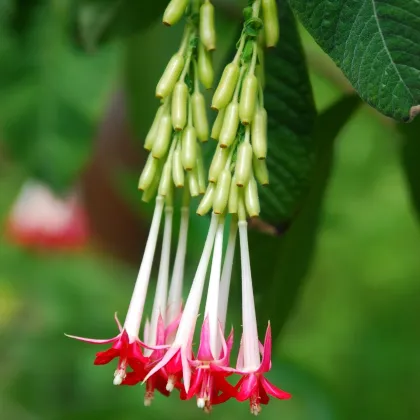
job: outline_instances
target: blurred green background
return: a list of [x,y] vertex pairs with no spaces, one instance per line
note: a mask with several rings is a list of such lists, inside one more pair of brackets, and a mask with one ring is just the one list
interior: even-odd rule
[[[16,108],[32,116],[36,108],[45,106],[47,93],[61,91],[56,97],[80,111],[88,121],[96,124],[93,129],[69,130],[75,120],[68,120],[59,136],[89,136],[95,144],[87,160],[76,153],[51,152],[66,167],[66,159],[81,159],[77,178],[85,194],[91,220],[93,236],[91,245],[82,251],[70,253],[29,251],[13,245],[1,234],[0,243],[0,419],[28,420],[173,418],[175,414],[192,420],[202,415],[193,401],[180,402],[175,395],[169,399],[157,396],[151,408],[143,407],[143,387],[116,387],[111,384],[114,366],[96,367],[92,364],[95,348],[64,338],[64,332],[87,336],[108,337],[116,334],[112,316],[116,310],[124,317],[140,260],[151,208],[142,204],[136,190],[136,181],[143,157],[139,139],[146,131],[156,108],[153,92],[155,82],[179,40],[159,24],[154,24],[140,34],[113,41],[87,63],[76,46],[52,38],[60,15],[48,14],[50,21],[41,15],[42,24],[32,28],[42,41],[29,34],[34,44],[20,48],[20,39],[10,34],[2,39],[0,99],[2,129],[7,143],[10,126],[19,127],[22,140],[0,153],[0,216],[3,224],[23,181],[33,169],[35,150],[53,150],[52,144],[36,149],[35,141],[59,142],[60,138],[46,137],[51,131],[48,118],[43,119],[40,132],[28,134],[28,119],[16,115]],[[420,286],[419,231],[401,166],[401,134],[393,123],[363,104],[336,138],[333,172],[324,201],[314,257],[299,298],[276,344],[271,379],[294,396],[287,402],[273,401],[261,414],[262,418],[296,420],[404,419],[411,420],[420,418],[418,391],[420,387],[420,304]],[[350,88],[339,72],[302,29],[317,108],[322,112]],[[38,62],[39,56],[47,57],[53,82],[45,73],[37,80],[16,77],[13,81],[5,78],[15,63],[23,71],[28,61]],[[186,278],[191,278],[207,223],[203,219],[193,221]],[[214,409],[212,416],[218,419],[248,416],[248,404],[230,402]],[[227,12],[218,22],[224,34],[216,58],[217,66],[231,42],[235,27]],[[75,175],[69,170],[57,184],[64,183]],[[253,270],[254,281],[259,282],[258,270]],[[140,83],[133,77],[141,71]],[[129,223],[135,223],[134,236]]]

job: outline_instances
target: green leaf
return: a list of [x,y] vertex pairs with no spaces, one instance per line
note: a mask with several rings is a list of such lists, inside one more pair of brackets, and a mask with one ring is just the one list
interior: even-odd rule
[[293,15],[286,2],[282,2],[279,7],[279,19],[282,32],[281,40],[275,49],[267,51],[265,62],[266,82],[264,98],[268,116],[268,150],[267,163],[270,174],[270,186],[260,189],[260,196],[262,213],[261,217],[266,221],[275,225],[290,218],[296,210],[298,204],[309,188],[309,176],[313,165],[314,147],[314,142],[311,136],[316,113],[300,38]]
[[99,118],[102,114],[111,90],[113,81],[117,73],[117,56],[115,48],[108,48],[93,56],[89,56],[74,50],[66,34],[66,21],[52,5],[38,8],[25,34],[20,36],[10,33],[5,27],[1,28],[2,42],[0,48],[0,61],[5,64],[0,67],[0,113],[2,117],[0,124],[1,138],[12,157],[23,165],[29,176],[33,176],[47,183],[58,191],[63,190],[72,183],[87,161],[91,150],[91,145]]
[[353,113],[359,103],[357,96],[347,96],[334,104],[318,117],[314,133],[314,139],[318,145],[315,163],[311,176],[311,189],[303,204],[302,209],[287,231],[276,236],[271,236],[254,231],[250,236],[251,262],[253,268],[254,278],[259,280],[254,282],[257,299],[257,308],[259,316],[261,332],[265,328],[268,319],[272,320],[273,335],[277,336],[282,329],[298,297],[300,288],[310,267],[315,249],[319,222],[322,212],[322,205],[333,165],[334,140]]
[[401,124],[399,127],[402,137],[401,154],[403,167],[408,185],[413,206],[417,216],[420,222],[420,172],[419,168],[420,148],[420,119],[416,119],[412,124]]
[[163,12],[168,0],[141,1],[131,0],[78,0],[76,4],[76,22],[81,42],[86,49],[91,50],[101,43],[117,37],[131,35],[148,28]]
[[420,105],[420,6],[418,1],[394,0],[381,1],[377,0],[337,0],[333,1],[321,0],[290,0],[290,4],[297,13],[305,26],[319,44],[332,58],[348,78],[356,90],[364,100],[384,114],[398,120],[407,121],[414,117],[415,106]]

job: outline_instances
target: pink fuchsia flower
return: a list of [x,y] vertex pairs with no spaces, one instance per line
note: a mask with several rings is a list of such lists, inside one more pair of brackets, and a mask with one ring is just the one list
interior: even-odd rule
[[129,334],[122,327],[115,313],[115,319],[120,333],[115,337],[108,339],[93,339],[70,335],[65,334],[70,338],[73,338],[77,340],[93,344],[108,344],[112,343],[112,347],[107,350],[103,351],[97,353],[94,362],[95,365],[102,365],[107,364],[117,357],[118,359],[118,365],[114,375],[114,385],[120,385],[122,382],[126,374],[126,370],[128,366],[132,367],[145,364],[147,360],[142,353],[138,342],[134,341],[130,342]]
[[213,215],[201,258],[184,307],[176,335],[173,342],[160,362],[155,365],[146,376],[145,381],[164,367],[168,375],[167,389],[170,391],[174,388],[175,384],[182,379],[186,393],[188,393],[190,387],[192,370],[189,361],[193,359],[192,345],[192,341],[202,296],[204,284],[216,234],[223,239],[223,223],[219,223],[219,216]]
[[[68,337],[95,344],[100,344],[113,343],[113,345],[109,350],[99,353],[100,357],[97,362],[95,358],[95,364],[105,364],[117,357],[119,358],[118,368],[115,372],[114,379],[114,385],[120,385],[126,377],[126,369],[128,365],[138,364],[145,364],[147,359],[140,350],[140,346],[144,348],[151,347],[139,340],[139,333],[152,265],[154,257],[159,230],[164,204],[164,198],[158,195],[156,202],[150,230],[141,264],[123,327],[117,322],[120,332],[117,336],[111,339],[101,340],[92,339],[74,336]],[[101,361],[104,363],[97,363]]]
[[79,248],[85,245],[89,236],[87,217],[80,196],[76,191],[72,191],[64,196],[57,196],[46,185],[34,180],[28,180],[24,184],[12,209],[6,227],[6,232],[10,240],[24,246],[39,249],[68,249]]
[[[261,404],[268,404],[270,395],[279,399],[287,399],[292,398],[290,394],[277,388],[267,380],[264,376],[271,368],[271,348],[272,344],[270,323],[268,326],[265,338],[263,349],[260,349],[260,343],[258,337],[252,281],[249,253],[247,227],[247,221],[239,221],[240,250],[241,254],[242,296],[242,319],[243,331],[241,343],[241,347],[235,372],[243,375],[236,387],[237,391],[236,399],[240,401],[249,400],[251,412],[256,415],[261,411]],[[260,357],[260,352],[262,355],[262,361]]]
[[229,367],[229,361],[233,343],[233,329],[226,342],[220,329],[220,334],[222,346],[219,358],[215,360],[210,343],[210,331],[208,317],[206,317],[202,327],[200,338],[200,344],[196,360],[189,360],[194,369],[191,380],[191,385],[188,392],[181,390],[181,399],[190,399],[195,396],[197,397],[197,406],[203,409],[207,412],[210,412],[213,405],[222,403],[235,396],[236,390],[226,379],[231,373],[220,368]]

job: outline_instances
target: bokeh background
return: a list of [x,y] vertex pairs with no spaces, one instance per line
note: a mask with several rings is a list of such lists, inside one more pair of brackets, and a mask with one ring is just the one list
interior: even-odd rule
[[[92,363],[96,348],[66,339],[64,332],[93,337],[114,336],[113,311],[125,314],[145,241],[152,206],[142,204],[135,185],[144,159],[141,142],[155,111],[154,86],[164,66],[179,41],[179,29],[164,29],[158,21],[139,34],[113,40],[87,60],[71,36],[62,35],[71,33],[60,1],[36,1],[26,6],[38,8],[35,18],[29,13],[16,17],[15,25],[31,25],[24,39],[5,25],[0,26],[0,134],[5,140],[0,151],[0,221],[4,226],[23,182],[32,174],[52,170],[48,178],[59,188],[71,179],[82,191],[92,233],[88,246],[74,252],[32,250],[15,244],[1,230],[0,247],[0,415],[1,419],[31,420],[173,418],[195,419],[202,415],[194,403],[157,396],[151,408],[143,407],[143,388],[112,386],[113,366],[95,367]],[[264,419],[311,420],[412,420],[420,418],[418,391],[420,387],[420,287],[419,230],[401,165],[402,136],[398,126],[362,104],[336,138],[333,170],[322,206],[322,216],[317,228],[316,247],[302,285],[284,327],[275,344],[274,366],[270,378],[294,395],[288,402],[273,401],[261,414]],[[316,104],[320,113],[351,89],[345,78],[301,28]],[[227,2],[219,16],[220,39],[214,65],[219,66],[235,37],[236,2]],[[62,96],[94,127],[84,132],[66,112],[59,138],[52,137],[48,112],[59,108]],[[208,221],[193,217],[189,241],[186,280],[192,277]],[[247,403],[230,402],[211,413],[217,419],[249,416]],[[73,153],[65,139],[70,135],[76,150],[79,133],[92,139],[89,153]],[[41,108],[48,114],[35,129],[33,120]],[[257,270],[253,270],[254,282],[264,284]],[[44,165],[34,155],[46,152]],[[233,304],[230,316],[234,321],[238,306]],[[51,102],[49,92],[62,92]],[[34,70],[33,79],[26,77],[28,68]],[[64,168],[80,167],[76,174]],[[52,156],[60,163],[51,166]],[[299,262],[299,253],[291,263]]]

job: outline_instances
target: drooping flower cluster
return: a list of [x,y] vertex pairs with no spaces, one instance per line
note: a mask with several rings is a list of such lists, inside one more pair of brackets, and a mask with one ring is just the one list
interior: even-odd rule
[[[262,27],[261,13],[268,31],[266,35],[267,45],[277,42],[278,32],[274,1],[255,0],[246,11],[246,21],[235,59],[226,68],[213,97],[212,107],[220,111],[211,133],[219,142],[209,173],[209,187],[205,187],[204,165],[198,141],[206,141],[209,132],[203,98],[199,90],[199,81],[208,88],[213,72],[199,61],[210,63],[208,53],[215,47],[214,14],[211,1],[205,0],[199,9],[200,1],[172,0],[165,11],[164,23],[171,26],[186,12],[187,22],[180,49],[172,58],[157,86],[156,95],[162,102],[145,142],[145,148],[151,152],[139,182],[139,188],[143,190],[143,199],[149,201],[157,193],[155,208],[149,235],[128,311],[123,326],[116,317],[119,334],[112,339],[100,340],[69,336],[76,339],[96,344],[113,344],[108,350],[97,353],[94,364],[105,364],[118,357],[118,363],[114,378],[114,385],[132,385],[145,382],[145,404],[150,405],[156,389],[165,396],[177,389],[181,399],[188,400],[195,397],[199,408],[209,412],[213,406],[234,398],[240,401],[248,400],[253,414],[259,414],[262,404],[267,404],[270,396],[287,400],[291,395],[270,383],[264,376],[271,368],[271,329],[269,324],[263,344],[259,341],[257,327],[248,244],[247,217],[259,215],[259,202],[255,176],[264,186],[269,182],[265,159],[267,151],[266,120],[262,92],[262,79],[256,76],[257,66],[262,64],[262,50],[257,37]],[[189,217],[189,197],[205,192],[197,212],[202,215],[213,209],[208,233],[197,268],[184,304],[182,297]],[[239,232],[242,288],[242,336],[235,368],[230,361],[234,337],[233,330],[226,337],[225,332],[232,269],[238,230]],[[139,336],[152,266],[158,239],[163,211],[165,215],[161,255],[153,307],[151,317],[144,320],[143,335]],[[174,185],[184,188],[179,239],[169,287]],[[194,347],[193,340],[204,294],[208,270],[210,272],[201,327],[199,346]],[[230,218],[230,229],[224,256],[224,230],[226,219]]]
[[6,226],[7,237],[13,242],[23,246],[39,250],[46,249],[77,249],[86,245],[89,235],[89,230],[84,207],[80,196],[77,191],[73,190],[62,196],[58,196],[46,185],[34,179],[29,179],[23,185],[9,215]]

